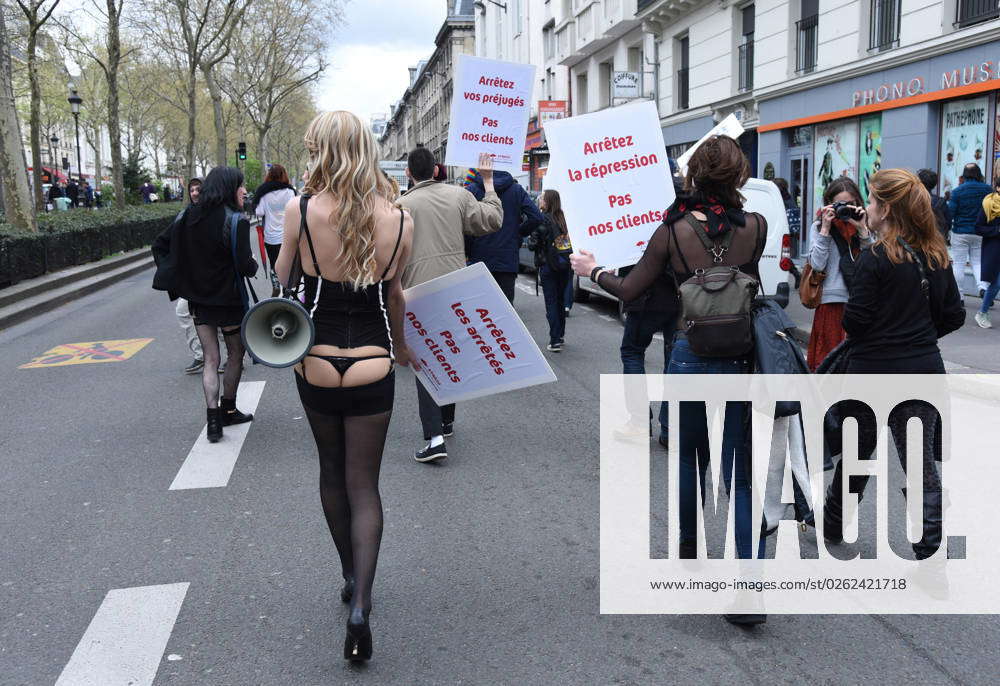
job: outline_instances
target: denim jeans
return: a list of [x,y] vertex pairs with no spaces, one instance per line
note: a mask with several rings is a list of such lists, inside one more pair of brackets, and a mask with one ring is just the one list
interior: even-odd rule
[[546,313],[549,329],[550,344],[562,342],[565,334],[565,323],[566,319],[565,302],[566,285],[570,277],[570,268],[553,270],[547,265],[541,265],[539,269],[539,278],[543,291]]
[[[745,402],[726,402],[722,450],[722,473],[727,492],[734,501],[735,517],[735,540],[738,559],[751,559],[753,530],[751,488],[748,474],[749,456],[745,420],[748,407]],[[679,499],[681,542],[696,542],[697,507],[695,474],[697,470],[704,500],[705,491],[705,476],[709,458],[709,436],[705,402],[681,402],[679,412]],[[693,353],[686,339],[678,339],[674,343],[667,374],[737,374],[749,372],[749,362],[743,358],[705,358]],[[757,557],[763,557],[764,540],[761,536]]]
[[564,297],[564,310],[568,310],[572,309],[574,298],[573,274],[571,272],[567,281]]
[[987,287],[980,309],[980,313],[987,313],[993,305],[997,295],[1000,290],[1000,276]]
[[[645,374],[645,352],[652,342],[655,333],[662,332],[664,341],[664,373],[666,373],[671,351],[671,343],[675,326],[674,317],[668,313],[637,311],[627,313],[620,350],[620,354],[624,374]],[[666,441],[668,432],[668,412],[666,403],[661,403],[659,418],[661,437]],[[636,421],[640,421],[636,412],[630,411]]]

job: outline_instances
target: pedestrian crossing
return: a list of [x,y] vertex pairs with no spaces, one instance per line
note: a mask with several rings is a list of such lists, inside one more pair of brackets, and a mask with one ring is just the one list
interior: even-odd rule
[[[251,422],[225,428],[223,440],[214,444],[210,443],[207,438],[207,425],[203,427],[195,443],[170,486],[168,490],[177,490],[225,487],[228,483],[243,445],[252,425]],[[237,395],[241,411],[249,413],[255,412],[264,391],[266,381],[241,382]]]
[[162,585],[117,589],[109,591],[56,682],[56,686],[150,686],[155,678],[164,652],[188,589],[189,583],[175,583]]

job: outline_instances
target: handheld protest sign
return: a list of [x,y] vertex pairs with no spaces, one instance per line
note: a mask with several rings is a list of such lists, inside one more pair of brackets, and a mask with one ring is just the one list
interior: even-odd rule
[[607,109],[596,113],[547,122],[545,130],[550,152],[550,163],[543,185],[559,191],[574,250],[590,250],[602,266],[617,267],[635,264],[641,256],[651,236],[662,221],[665,211],[674,201],[675,193],[655,103],[649,102]]
[[682,174],[686,174],[688,163],[694,153],[705,141],[714,136],[726,136],[737,140],[745,131],[742,125],[734,114],[729,114],[726,118],[707,133],[686,151],[676,160],[679,168]]
[[484,264],[478,263],[405,290],[406,307],[404,326],[407,345],[420,367],[415,373],[436,403],[445,405],[553,381],[557,378],[528,331]]
[[535,66],[487,59],[466,55],[459,55],[456,64],[445,165],[477,168],[481,153],[488,153],[494,160],[494,169],[515,172],[521,172],[535,72]]

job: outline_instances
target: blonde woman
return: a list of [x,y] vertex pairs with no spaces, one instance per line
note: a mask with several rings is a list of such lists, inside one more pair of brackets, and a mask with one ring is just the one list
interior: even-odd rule
[[287,284],[295,256],[300,255],[304,273],[319,278],[316,299],[311,312],[316,329],[315,345],[294,371],[298,390],[316,442],[320,460],[320,495],[327,522],[341,560],[344,580],[341,599],[351,605],[344,650],[345,660],[368,660],[373,650],[369,621],[372,588],[381,538],[383,517],[378,485],[380,465],[394,398],[393,362],[406,365],[411,358],[402,333],[404,304],[400,275],[410,252],[413,228],[409,215],[394,205],[394,191],[379,167],[379,148],[369,128],[353,114],[339,111],[320,114],[309,125],[304,140],[312,162],[302,197],[286,205],[282,246],[277,262],[278,277]]

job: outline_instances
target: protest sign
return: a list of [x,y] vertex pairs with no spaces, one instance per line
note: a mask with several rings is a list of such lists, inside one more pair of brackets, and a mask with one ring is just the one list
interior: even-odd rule
[[652,234],[662,221],[665,209],[673,203],[675,194],[655,103],[650,102],[606,109],[596,113],[547,122],[545,130],[550,152],[549,168],[544,181],[545,187],[559,191],[573,247],[577,251],[584,249],[593,252],[599,264],[610,268],[634,264],[639,260]]
[[524,148],[535,73],[534,65],[518,64],[463,55],[459,55],[455,69],[455,83],[451,106],[448,142],[445,165],[477,168],[481,153],[488,153],[494,158],[494,169],[519,173]]
[[556,377],[526,328],[484,264],[478,263],[405,290],[406,310],[404,317],[405,337],[411,353],[420,366],[416,374],[436,403],[444,405],[554,381]]
[[690,159],[693,154],[705,141],[714,136],[726,136],[737,140],[744,132],[744,128],[734,114],[731,114],[707,133],[686,151],[676,160],[679,168],[682,174],[686,174],[687,166]]

